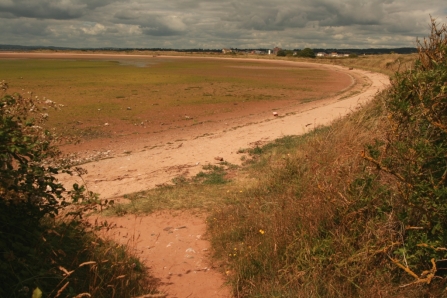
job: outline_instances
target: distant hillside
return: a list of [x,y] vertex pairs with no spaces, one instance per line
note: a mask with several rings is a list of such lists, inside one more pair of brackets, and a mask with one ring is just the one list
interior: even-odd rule
[[44,49],[51,50],[73,50],[74,48],[63,47],[45,46],[32,46],[12,45],[1,45],[0,43],[0,51],[25,51],[40,50]]

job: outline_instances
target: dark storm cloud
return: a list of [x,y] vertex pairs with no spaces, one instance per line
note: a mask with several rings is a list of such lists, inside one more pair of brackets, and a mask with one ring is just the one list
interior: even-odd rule
[[116,1],[112,0],[68,0],[64,1],[56,0],[0,0],[0,11],[3,13],[8,13],[16,17],[22,17],[42,19],[50,19],[67,20],[81,17],[85,14],[87,10],[105,6]]
[[342,1],[338,2],[323,0],[314,2],[315,7],[322,7],[323,9],[321,13],[321,19],[318,19],[320,26],[341,26],[360,25],[376,25],[381,23],[384,19],[386,6],[393,1],[373,1],[375,0],[367,1],[360,0],[356,1]]
[[[447,3],[443,0],[327,0],[127,0],[0,0],[0,38],[4,44],[11,40],[27,45],[36,39],[22,38],[33,32],[45,37],[45,42],[55,45],[86,47],[114,46],[119,47],[159,47],[188,48],[195,47],[210,48],[229,47],[248,48],[280,46],[284,48],[321,47],[371,47],[414,46],[415,39],[427,34],[431,15],[438,18],[439,22],[447,22]],[[26,19],[26,26],[11,27],[2,25],[10,20]]]
[[51,35],[51,33],[48,29],[48,25],[43,22],[37,22],[20,20],[22,21],[14,20],[9,20],[8,22],[4,22],[0,23],[1,29],[9,32],[13,34],[19,35],[27,38],[41,36],[39,37]]
[[42,19],[71,19],[80,17],[83,13],[83,7],[70,2],[63,2],[55,0],[36,1],[28,0],[0,0],[0,10],[4,13],[8,13],[16,17],[22,17]]
[[182,20],[174,15],[167,15],[160,13],[143,12],[132,10],[117,12],[114,16],[117,21],[122,24],[130,25],[134,25],[138,26],[141,30],[143,34],[153,36],[169,36],[180,35],[184,33],[186,29],[186,26]]

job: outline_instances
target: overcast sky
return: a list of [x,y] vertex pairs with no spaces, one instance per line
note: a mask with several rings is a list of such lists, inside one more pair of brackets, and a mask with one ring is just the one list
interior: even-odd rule
[[0,0],[0,44],[82,47],[176,48],[180,49],[199,48],[213,49],[224,48],[271,48],[278,46],[286,49],[305,48],[355,48],[414,47],[416,38],[427,36],[429,32],[430,14],[441,23],[447,23],[447,0],[227,0]]

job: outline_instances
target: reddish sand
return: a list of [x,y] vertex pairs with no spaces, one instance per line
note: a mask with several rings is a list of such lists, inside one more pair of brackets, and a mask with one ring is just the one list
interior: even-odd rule
[[206,297],[227,298],[232,296],[229,288],[225,284],[225,279],[220,269],[210,262],[209,253],[210,245],[206,238],[206,218],[204,214],[185,211],[183,212],[159,212],[145,216],[126,215],[122,217],[108,217],[106,221],[111,221],[118,226],[108,232],[108,237],[121,244],[127,244],[135,249],[134,253],[150,268],[150,274],[159,281],[157,285],[160,292],[171,298],[176,297],[180,298],[187,297]]

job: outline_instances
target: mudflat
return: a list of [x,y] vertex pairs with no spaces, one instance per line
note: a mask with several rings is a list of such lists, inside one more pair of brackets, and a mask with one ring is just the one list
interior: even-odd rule
[[354,87],[354,76],[330,67],[307,63],[291,63],[286,61],[274,60],[189,57],[175,57],[139,55],[87,54],[60,53],[0,53],[0,78],[7,80],[10,85],[10,92],[32,92],[36,96],[42,97],[64,105],[60,112],[50,112],[49,126],[58,128],[61,133],[78,135],[82,139],[83,147],[75,146],[75,150],[84,149],[99,150],[115,143],[120,143],[123,138],[141,141],[158,139],[160,135],[177,135],[179,140],[192,133],[198,136],[224,128],[229,129],[251,122],[256,122],[275,112],[302,108],[303,104],[321,100]]

